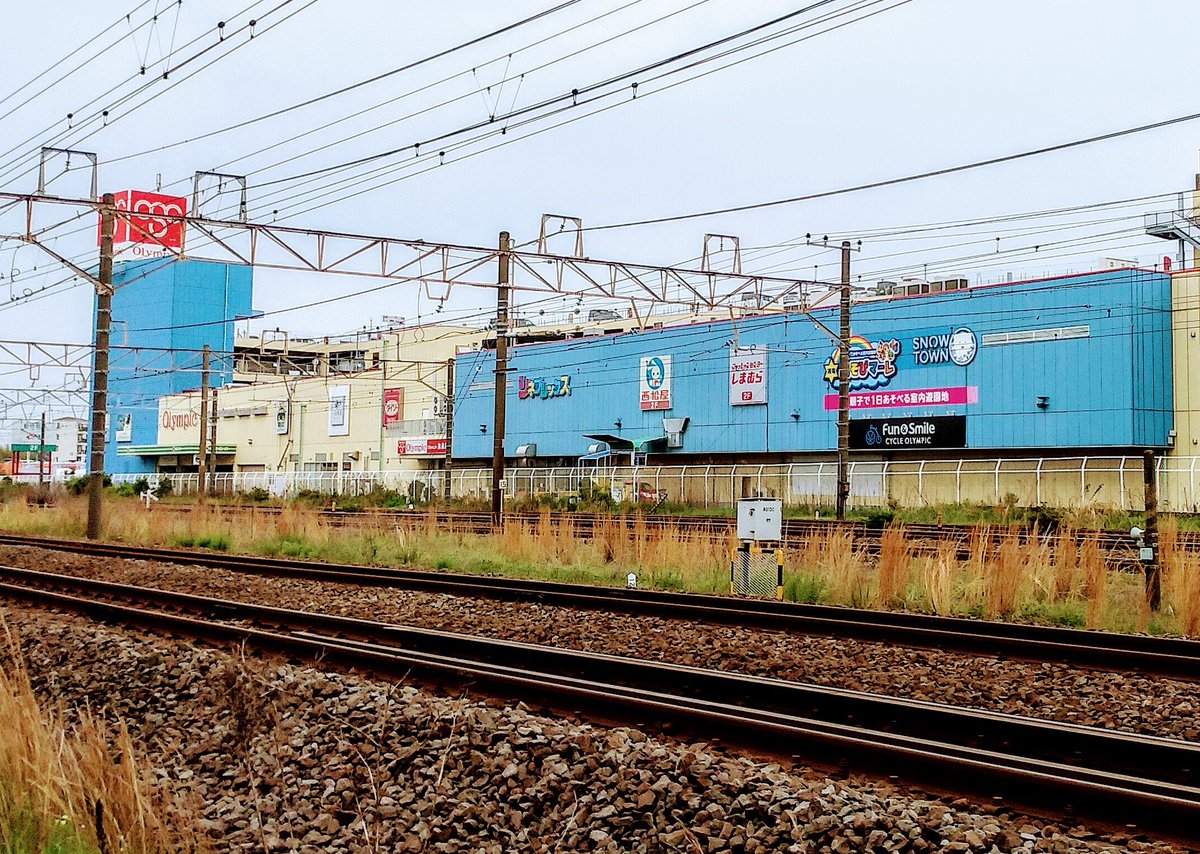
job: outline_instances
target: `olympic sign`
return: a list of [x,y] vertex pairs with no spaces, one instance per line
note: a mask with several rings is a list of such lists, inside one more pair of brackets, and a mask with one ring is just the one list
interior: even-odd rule
[[136,190],[126,190],[114,194],[116,207],[118,211],[114,226],[114,244],[148,244],[163,248],[179,248],[183,246],[184,226],[183,220],[174,218],[186,216],[187,202],[186,197]]

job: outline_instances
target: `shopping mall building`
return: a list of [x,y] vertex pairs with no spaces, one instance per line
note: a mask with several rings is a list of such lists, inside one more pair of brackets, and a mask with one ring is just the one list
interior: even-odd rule
[[[1200,273],[1124,268],[1046,279],[969,287],[964,280],[917,284],[857,298],[852,308],[851,381],[852,500],[860,503],[984,501],[1131,506],[1140,502],[1142,451],[1153,449],[1161,460],[1165,504],[1179,510],[1197,507],[1200,398],[1197,334],[1200,329]],[[587,481],[623,497],[649,495],[698,503],[726,503],[742,495],[771,494],[796,503],[827,502],[834,489],[837,397],[836,305],[810,311],[764,314],[747,307],[722,318],[661,318],[648,325],[611,317],[567,328],[518,327],[507,371],[505,451],[509,494],[575,490]],[[447,464],[453,493],[485,496],[490,488],[495,382],[494,332],[474,326],[419,326],[376,331],[347,339],[294,340],[281,331],[236,339],[231,324],[208,323],[206,336],[158,342],[175,354],[211,343],[217,404],[217,468],[227,489],[263,485],[280,492],[307,485],[339,491],[420,483],[425,494],[444,492]],[[145,376],[144,364],[132,365],[128,379],[115,376],[107,464],[110,471],[172,474],[183,488],[194,482],[199,444],[199,384],[193,356],[187,365]],[[187,315],[192,324],[251,314],[248,269],[187,261],[166,267],[175,318]],[[115,323],[127,308],[114,300]]]

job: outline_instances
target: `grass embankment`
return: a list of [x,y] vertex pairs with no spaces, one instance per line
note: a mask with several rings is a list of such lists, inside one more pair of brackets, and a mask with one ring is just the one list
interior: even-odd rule
[[[869,556],[850,534],[833,530],[817,533],[790,549],[785,557],[785,598],[794,601],[898,609],[1105,629],[1200,636],[1200,556],[1175,548],[1176,523],[1167,519],[1160,542],[1164,573],[1164,608],[1155,614],[1145,606],[1141,576],[1108,568],[1102,550],[1086,531],[1063,529],[1051,543],[1013,528],[1003,529],[998,547],[983,533],[971,541],[968,558],[962,560],[951,545],[931,554],[916,554],[901,526],[893,526],[884,533],[880,556]],[[235,515],[214,504],[186,514],[147,511],[133,500],[113,500],[106,504],[105,537],[117,541],[376,565],[410,565],[473,573],[611,585],[624,585],[627,573],[636,572],[641,587],[708,593],[727,593],[730,541],[719,541],[678,527],[603,521],[588,540],[577,537],[571,516],[552,517],[547,509],[532,524],[510,523],[498,536],[439,530],[429,518],[399,521],[365,516],[355,527],[333,527],[312,511],[294,507],[277,514]],[[0,529],[56,536],[82,536],[85,516],[83,500],[67,496],[42,509],[16,500],[0,505]]]
[[175,828],[193,826],[192,819],[148,782],[150,775],[140,765],[129,734],[123,724],[109,725],[85,708],[74,715],[42,706],[35,695],[16,642],[4,627],[0,631],[7,643],[7,653],[0,656],[0,810],[0,851],[15,854],[142,854],[201,850],[202,846],[193,833]]

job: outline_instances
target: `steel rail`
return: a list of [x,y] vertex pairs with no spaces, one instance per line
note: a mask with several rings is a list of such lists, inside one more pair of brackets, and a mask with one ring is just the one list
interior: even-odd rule
[[[1200,744],[778,680],[264,606],[21,569],[11,576],[26,583],[0,583],[0,593],[46,606],[70,609],[100,619],[209,641],[243,643],[255,648],[393,675],[414,675],[434,683],[472,687],[494,696],[595,713],[640,726],[649,720],[764,749],[778,755],[801,755],[806,762],[858,768],[937,791],[969,792],[1038,814],[1090,819],[1109,826],[1135,827],[1193,841],[1200,840]],[[151,610],[119,602],[152,605]]]
[[[592,538],[597,528],[608,522],[632,537],[639,524],[649,531],[667,528],[717,539],[726,539],[735,533],[736,520],[727,516],[558,512],[550,515],[551,524],[561,528],[567,524],[574,537]],[[494,530],[492,515],[484,512],[441,509],[430,511],[384,508],[344,509],[323,508],[312,511],[327,524],[336,527],[365,527],[383,522],[401,522],[414,525],[432,522],[439,527],[470,533],[487,534]],[[1019,525],[906,523],[901,525],[907,538],[918,552],[934,553],[942,543],[956,544],[960,557],[969,555],[973,542],[978,538],[990,549],[1014,533],[1052,544],[1062,541],[1062,534]],[[856,547],[871,553],[877,552],[884,528],[857,521],[838,522],[831,519],[784,518],[783,523],[784,546],[795,547],[814,535],[844,532],[854,537]],[[1127,532],[1104,529],[1073,531],[1077,543],[1093,536],[1110,559],[1125,568],[1137,568],[1137,548]],[[219,511],[233,515],[247,514],[278,515],[283,509],[274,506],[219,505]],[[508,511],[504,519],[528,525],[537,524],[544,517],[534,511]],[[1200,535],[1190,532],[1179,532],[1176,545],[1181,549],[1200,550]],[[194,512],[193,506],[167,504],[155,509],[179,513]]]
[[672,619],[941,650],[958,653],[996,656],[1200,682],[1200,641],[899,612],[754,599],[464,574],[440,571],[363,566],[210,552],[184,551],[95,542],[0,534],[0,544],[39,547],[93,556],[195,565],[243,573],[439,593],[456,596],[532,602],[563,607],[637,614]]

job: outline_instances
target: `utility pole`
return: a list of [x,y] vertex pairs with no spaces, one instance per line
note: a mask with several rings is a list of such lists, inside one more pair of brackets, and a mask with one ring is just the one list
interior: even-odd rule
[[850,493],[849,472],[849,391],[850,369],[849,341],[850,337],[850,270],[851,242],[845,239],[841,245],[840,312],[838,380],[838,451],[836,513],[836,520],[844,520],[847,501]]
[[447,359],[445,409],[446,425],[445,429],[446,441],[446,451],[444,465],[444,474],[443,497],[447,502],[452,498],[452,483],[451,479],[452,467],[452,443],[454,416],[454,385],[455,359],[452,357]]
[[209,483],[208,494],[213,494],[215,490],[216,474],[216,453],[218,418],[217,398],[218,393],[216,388],[210,388],[209,394],[210,402],[209,428],[210,432],[208,444],[208,465]]
[[201,377],[201,394],[199,418],[199,432],[197,457],[198,471],[198,497],[203,498],[208,493],[207,475],[208,471],[207,454],[209,382],[210,358],[210,345],[204,344],[202,352]]
[[1153,450],[1145,450],[1143,458],[1143,468],[1145,495],[1145,519],[1144,544],[1149,550],[1150,559],[1144,562],[1145,573],[1146,596],[1150,609],[1157,612],[1161,606],[1161,566],[1159,560],[1156,476],[1155,455]]
[[44,411],[41,415],[40,439],[38,457],[39,468],[38,472],[39,492],[41,496],[45,486],[45,475],[44,466],[46,450],[46,414]]
[[507,357],[507,336],[510,292],[509,283],[510,261],[510,237],[508,231],[501,231],[499,237],[497,304],[495,361],[495,387],[493,433],[492,496],[491,507],[494,526],[498,529],[502,526],[505,420]]
[[101,532],[105,441],[107,432],[106,416],[107,409],[113,266],[113,238],[115,219],[114,195],[106,192],[101,199],[100,214],[100,246],[95,323],[95,349],[92,378],[91,449],[89,463],[87,537],[92,540],[99,539]]

